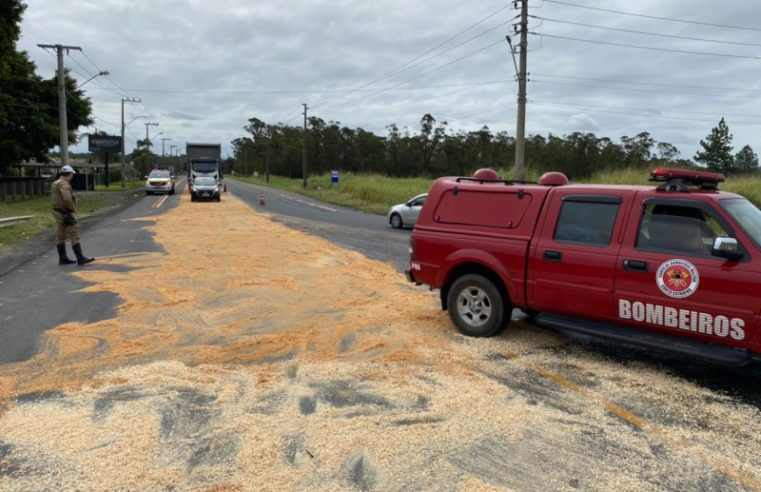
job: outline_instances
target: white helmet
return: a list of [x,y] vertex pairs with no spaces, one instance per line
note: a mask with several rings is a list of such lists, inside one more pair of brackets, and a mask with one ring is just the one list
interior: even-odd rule
[[71,174],[76,174],[74,170],[71,166],[67,165],[61,169],[61,173],[64,174],[70,173]]

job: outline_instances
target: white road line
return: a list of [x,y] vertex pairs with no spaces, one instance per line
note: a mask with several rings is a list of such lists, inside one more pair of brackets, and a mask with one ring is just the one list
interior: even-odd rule
[[164,195],[151,206],[151,208],[160,208],[167,199],[169,195]]

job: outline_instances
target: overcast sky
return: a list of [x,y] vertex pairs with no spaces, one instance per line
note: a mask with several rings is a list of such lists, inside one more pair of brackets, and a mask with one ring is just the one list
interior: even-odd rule
[[[230,141],[245,134],[242,128],[252,116],[270,123],[302,124],[302,102],[310,106],[309,114],[383,135],[391,122],[417,132],[421,115],[429,112],[439,121],[447,121],[451,131],[477,129],[483,126],[515,135],[517,82],[506,38],[518,12],[506,1],[425,0],[421,1],[168,0],[140,1],[110,0],[32,0],[24,15],[19,48],[28,52],[43,77],[53,76],[57,64],[52,52],[37,47],[38,43],[81,46],[83,53],[72,51],[64,63],[81,83],[102,69],[111,73],[83,85],[92,101],[96,128],[115,135],[120,133],[120,99],[127,96],[143,99],[141,104],[126,104],[126,122],[145,114],[128,126],[127,149],[145,135],[144,121],[160,123],[149,128],[155,151],[162,152],[160,138],[166,138],[166,152],[189,141],[221,142],[226,153],[231,153]],[[734,136],[734,152],[747,144],[761,152],[761,4],[756,0],[643,0],[636,2],[620,0],[530,0],[530,19],[527,133],[534,134],[590,132],[616,140],[646,131],[656,140],[675,144],[684,158],[692,158],[700,143],[723,116]],[[82,152],[86,143],[71,148]]]

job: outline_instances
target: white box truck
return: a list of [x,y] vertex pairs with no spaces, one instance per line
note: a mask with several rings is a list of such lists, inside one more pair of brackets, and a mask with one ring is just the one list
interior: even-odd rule
[[192,201],[204,198],[214,199],[220,201],[221,193],[224,188],[221,155],[221,144],[193,143],[186,143],[186,149],[188,180],[188,187]]

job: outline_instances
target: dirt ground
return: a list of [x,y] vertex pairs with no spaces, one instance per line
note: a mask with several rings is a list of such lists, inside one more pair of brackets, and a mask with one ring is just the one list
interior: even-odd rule
[[[0,368],[0,490],[339,490],[534,491],[761,490],[761,411],[725,395],[676,377],[650,364],[617,362],[578,347],[553,334],[522,323],[513,323],[504,335],[489,340],[459,336],[439,306],[437,294],[409,284],[394,268],[276,223],[228,195],[221,203],[191,203],[185,194],[179,206],[143,224],[166,251],[99,259],[100,268],[76,270],[91,292],[115,292],[124,300],[116,318],[92,324],[69,323],[48,331],[32,360]],[[200,213],[205,217],[203,235],[194,228]]]

